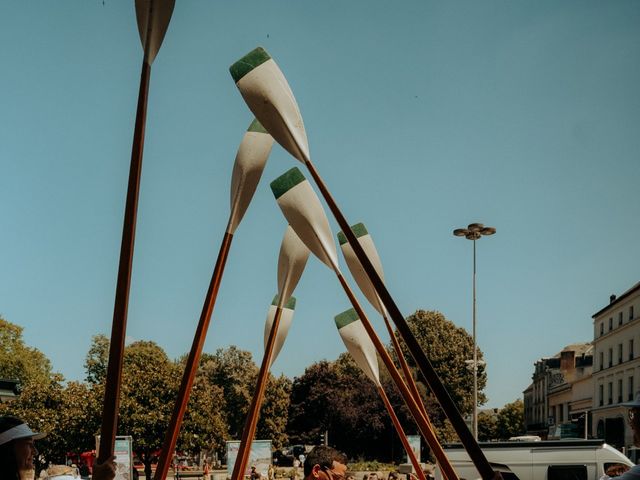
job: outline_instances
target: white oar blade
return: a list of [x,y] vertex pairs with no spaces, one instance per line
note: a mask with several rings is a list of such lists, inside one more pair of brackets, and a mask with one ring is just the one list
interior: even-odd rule
[[[386,315],[386,311],[373,285],[342,231],[340,231],[337,236],[344,258],[351,273],[360,289],[367,299],[380,314]],[[380,277],[384,282],[384,275],[381,262],[373,241],[366,228],[363,223],[359,223],[350,227]]]
[[230,72],[241,94],[249,108],[279,144],[295,157],[302,162],[309,159],[309,151],[307,138],[302,118],[296,101],[286,79],[276,63],[262,47],[258,47],[230,66]]
[[380,385],[379,372],[379,367],[374,344],[373,344],[355,310],[352,308],[336,316],[335,321],[340,335],[347,349],[356,363],[366,376],[373,381],[376,385]]
[[231,212],[227,232],[233,234],[241,221],[252,199],[262,174],[273,145],[273,139],[258,120],[254,120],[246,132],[240,145],[236,156],[232,175],[231,188]]
[[279,295],[283,304],[287,302],[295,289],[306,265],[310,252],[304,243],[299,238],[291,226],[287,226],[281,245],[278,261],[278,270],[277,274]]
[[160,48],[169,24],[175,4],[175,0],[135,0],[135,5],[138,28],[144,51],[145,59],[150,66],[152,64]]
[[[271,359],[271,366],[274,362],[283,346],[292,322],[296,301],[295,297],[290,297],[289,299],[283,308],[279,323],[279,327],[276,336]],[[275,317],[279,297],[277,294],[273,300],[268,312],[264,332],[264,347],[266,348],[269,336]]]
[[338,269],[338,261],[335,243],[332,237],[328,221],[319,199],[309,183],[298,168],[294,167],[279,177],[270,184],[276,200],[289,224],[308,249],[330,268]]

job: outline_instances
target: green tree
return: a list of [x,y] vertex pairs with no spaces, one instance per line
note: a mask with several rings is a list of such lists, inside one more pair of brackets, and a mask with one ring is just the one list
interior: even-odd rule
[[258,368],[253,361],[250,352],[242,350],[233,345],[225,349],[220,348],[213,354],[202,355],[201,368],[203,374],[210,383],[222,388],[225,400],[224,407],[224,414],[227,421],[230,438],[241,439],[245,420],[252,397],[258,372]]
[[507,439],[513,436],[521,435],[525,433],[524,420],[524,405],[521,399],[517,399],[516,401],[506,404],[498,413],[496,421],[497,437],[500,439]]
[[139,341],[133,343],[125,348],[123,366],[118,433],[133,436],[133,450],[144,465],[147,478],[151,479],[151,464],[157,450],[161,448],[176,397],[178,376],[175,365],[167,356],[163,349],[153,342]]
[[271,375],[269,375],[264,398],[260,413],[260,417],[257,426],[256,438],[263,439],[271,439],[274,448],[279,449],[286,445],[288,441],[287,429],[288,414],[292,384],[291,380],[282,375],[276,378]]
[[494,414],[486,412],[479,412],[478,417],[478,439],[481,441],[489,441],[494,440],[498,438],[497,429],[497,416]]
[[[432,311],[418,310],[407,318],[407,322],[421,347],[429,359],[440,379],[462,415],[471,414],[473,403],[473,375],[464,361],[473,358],[473,341],[471,336],[464,330],[445,318],[440,312]],[[445,417],[436,400],[426,386],[426,382],[417,372],[416,365],[397,332],[396,332],[409,365],[416,373],[416,378],[425,385],[426,398],[424,400],[439,438],[444,441],[453,441],[456,437],[451,427],[445,421]],[[486,402],[486,397],[482,391],[486,384],[486,374],[483,368],[478,375],[478,401],[480,405]],[[482,352],[478,349],[477,355],[480,361],[483,357]]]
[[89,350],[85,358],[85,365],[86,381],[91,384],[99,384],[105,382],[108,363],[109,349],[109,339],[104,335],[100,334],[92,337],[92,342]]
[[22,338],[23,328],[8,321],[0,316],[0,378],[17,379],[23,387],[31,383],[46,385],[49,383],[51,376],[51,364],[47,357],[37,349],[27,346]]

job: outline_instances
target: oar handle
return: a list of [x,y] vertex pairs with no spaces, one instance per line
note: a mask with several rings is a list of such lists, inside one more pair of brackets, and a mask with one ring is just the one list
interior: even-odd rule
[[493,469],[468,428],[448,392],[442,383],[433,367],[414,336],[383,282],[350,228],[349,224],[344,217],[312,163],[308,159],[305,163],[335,218],[368,276],[390,315],[420,370],[452,425],[478,471],[484,480],[493,480],[495,476]]
[[[392,360],[385,347],[380,340],[353,292],[342,275],[336,271],[339,280],[353,307],[356,311],[363,325],[383,362],[416,422],[418,427],[430,446],[439,444],[437,438],[409,390],[395,367]],[[446,457],[440,458],[440,452],[444,456],[442,449],[433,449],[435,455],[438,461],[446,471],[447,478],[450,480],[459,480],[454,470],[447,470],[451,467]]]
[[206,295],[201,314],[186,364],[171,420],[165,438],[156,470],[153,480],[165,480],[170,466],[170,460],[175,449],[185,411],[187,407],[210,321],[221,282],[233,237],[233,234],[226,232],[223,238],[208,290]]
[[389,415],[390,416],[403,445],[415,470],[419,480],[426,480],[423,470],[409,442],[396,414],[395,413],[389,400],[382,386],[378,384],[378,391],[381,398]]
[[122,370],[126,333],[127,315],[134,248],[139,189],[143,155],[148,93],[151,67],[144,61],[142,67],[132,149],[119,262],[109,354],[103,409],[98,460],[100,464],[113,455],[117,425]]
[[277,307],[265,350],[255,390],[246,420],[241,441],[232,474],[231,480],[241,480],[249,460],[249,456],[259,417],[259,412],[264,397],[273,350],[283,310],[281,307]]

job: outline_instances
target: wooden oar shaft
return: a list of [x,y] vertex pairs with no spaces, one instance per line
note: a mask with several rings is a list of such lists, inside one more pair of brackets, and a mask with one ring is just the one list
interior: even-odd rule
[[128,306],[135,237],[136,222],[144,142],[148,93],[151,67],[148,63],[143,62],[142,67],[134,132],[125,210],[115,298],[109,354],[100,437],[100,446],[97,461],[102,462],[113,455],[117,425],[123,359],[125,343]]
[[[339,280],[353,307],[356,311],[363,325],[383,362],[416,422],[421,433],[427,441],[429,445],[436,445],[438,441],[423,414],[405,383],[395,367],[391,358],[372,326],[354,294],[341,273],[336,271]],[[446,457],[442,458],[438,456],[442,451],[434,450],[434,454],[445,472],[449,480],[458,480],[456,473],[452,470],[447,469],[451,467]]]
[[487,459],[463,419],[451,397],[416,339],[380,277],[353,233],[348,223],[312,163],[308,159],[305,163],[317,186],[360,262],[399,331],[417,365],[452,425],[478,471],[484,480],[492,480],[496,475]]
[[283,309],[277,307],[265,350],[257,381],[256,387],[245,423],[242,437],[231,478],[231,480],[241,480],[248,463],[252,442],[254,437],[267,383],[270,365],[276,338]]
[[[384,322],[392,341],[394,349],[398,358],[407,385],[424,417],[431,431],[435,434],[433,427],[412,375],[408,365],[401,349],[399,343],[387,318],[386,315],[383,315]],[[430,444],[429,445],[435,456],[450,465],[445,469],[441,469],[444,479],[448,480],[444,471],[451,471],[453,468],[439,442],[436,442],[434,445]],[[436,454],[436,449],[439,452]]]
[[170,466],[170,461],[176,445],[184,415],[190,396],[210,321],[215,304],[231,244],[233,238],[233,234],[226,232],[223,238],[208,290],[205,299],[198,324],[186,364],[172,416],[153,480],[165,480]]
[[388,413],[391,418],[396,430],[414,468],[419,479],[420,480],[427,480],[420,464],[409,442],[396,414],[395,413],[389,400],[382,386],[378,384],[378,391]]

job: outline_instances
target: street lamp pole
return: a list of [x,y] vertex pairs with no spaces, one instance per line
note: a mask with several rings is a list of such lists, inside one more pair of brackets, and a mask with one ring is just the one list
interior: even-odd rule
[[482,224],[478,223],[472,223],[466,228],[454,229],[453,234],[473,241],[473,293],[472,316],[473,354],[472,364],[473,374],[473,415],[472,419],[473,425],[473,434],[475,439],[478,440],[478,417],[477,413],[478,397],[478,369],[477,348],[476,325],[476,241],[482,237],[492,235],[496,233],[495,227],[486,227]]

